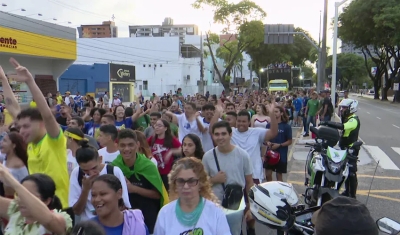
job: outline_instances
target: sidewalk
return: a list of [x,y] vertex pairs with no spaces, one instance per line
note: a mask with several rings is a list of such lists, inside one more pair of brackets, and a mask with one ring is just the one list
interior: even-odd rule
[[[366,95],[364,94],[362,95],[358,93],[350,93],[350,96],[365,98],[369,99],[374,100],[374,95]],[[394,97],[392,96],[388,96],[388,101],[391,102],[392,102]]]

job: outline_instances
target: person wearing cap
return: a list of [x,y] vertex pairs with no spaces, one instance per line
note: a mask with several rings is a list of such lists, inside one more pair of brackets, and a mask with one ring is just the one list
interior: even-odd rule
[[69,98],[71,93],[69,92],[71,91],[67,91],[66,90],[65,95],[64,101],[66,105],[69,105],[70,103],[70,99]]
[[314,235],[378,235],[379,233],[378,229],[367,207],[356,199],[340,196],[323,204],[320,209],[313,214],[312,218],[312,222],[314,225]]

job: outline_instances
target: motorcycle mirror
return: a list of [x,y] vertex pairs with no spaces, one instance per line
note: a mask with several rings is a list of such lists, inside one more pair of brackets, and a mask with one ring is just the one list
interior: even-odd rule
[[377,220],[376,222],[377,226],[381,232],[388,234],[393,235],[399,234],[400,230],[400,223],[389,218],[385,217],[382,218]]

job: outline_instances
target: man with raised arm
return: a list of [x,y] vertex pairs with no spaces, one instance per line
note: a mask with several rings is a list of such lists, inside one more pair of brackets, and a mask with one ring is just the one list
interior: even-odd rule
[[[15,59],[11,58],[10,63],[15,67],[16,75],[14,79],[18,82],[23,82],[27,84],[37,105],[37,108],[29,108],[21,111],[16,117],[18,125],[20,128],[20,133],[23,137],[25,142],[28,143],[28,169],[30,174],[39,173],[43,173],[49,175],[54,181],[56,185],[56,194],[61,200],[63,207],[68,208],[68,199],[69,177],[67,169],[67,161],[66,140],[60,127],[46,102],[45,98],[37,85],[31,73],[24,67],[19,64]],[[17,101],[11,97],[6,97],[7,106],[11,109],[18,107],[13,103]],[[3,70],[0,66],[0,75],[3,86],[5,84],[9,86]],[[9,95],[13,96],[12,91]]]

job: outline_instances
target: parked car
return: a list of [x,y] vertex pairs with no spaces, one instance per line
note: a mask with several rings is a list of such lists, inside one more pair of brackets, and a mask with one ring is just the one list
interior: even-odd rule
[[369,89],[371,90],[368,90],[367,94],[370,95],[374,95],[375,93],[373,89]]

